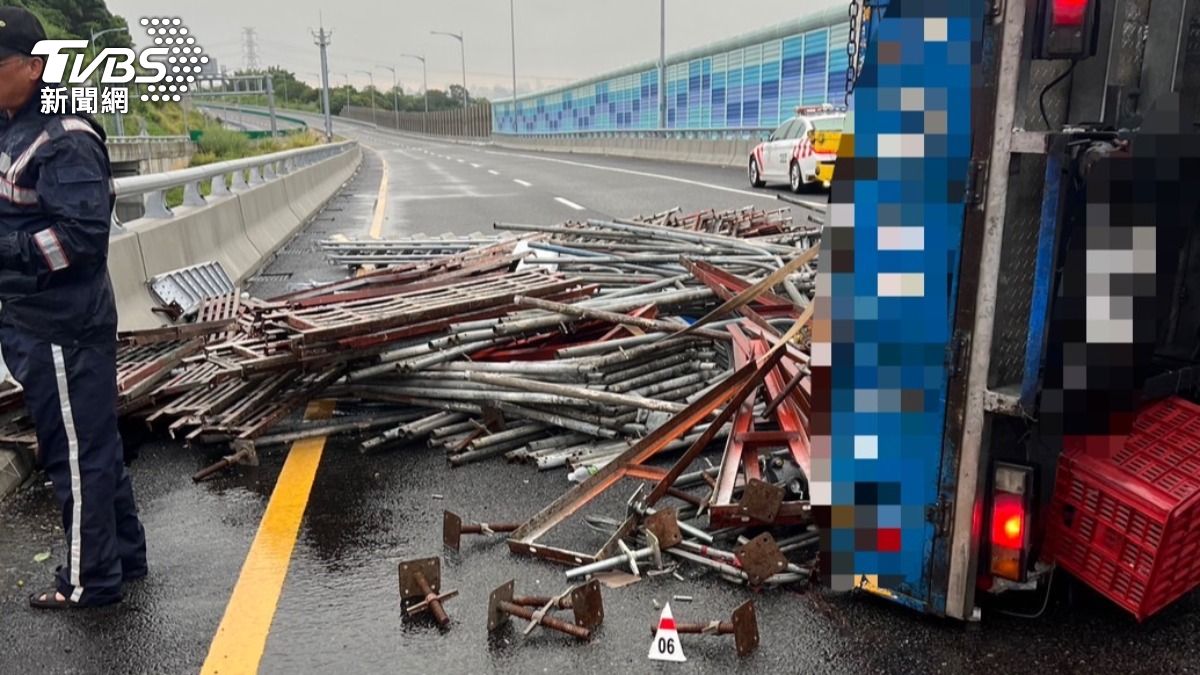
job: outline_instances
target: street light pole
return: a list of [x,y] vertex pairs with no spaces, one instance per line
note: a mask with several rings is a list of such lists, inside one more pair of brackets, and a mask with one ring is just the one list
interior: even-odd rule
[[455,33],[436,31],[430,31],[434,35],[444,35],[452,37],[460,42],[460,48],[462,64],[462,75],[463,101],[464,109],[469,104],[469,98],[467,88],[465,61],[465,48],[464,33]]
[[359,72],[367,74],[369,78],[370,95],[372,112],[372,123],[377,125],[376,113],[375,92],[373,81],[373,74],[371,71],[363,70],[358,71]]
[[424,112],[423,121],[423,133],[427,133],[429,109],[428,102],[427,74],[426,61],[426,57],[413,54],[401,54],[400,56],[418,60],[422,63],[423,77]]
[[[92,53],[92,61],[95,61],[96,53],[96,39],[101,36],[110,33],[128,30],[124,27],[115,27],[92,33],[89,43]],[[124,136],[124,131],[123,119],[120,111],[114,109],[114,131],[117,136]],[[99,80],[99,75],[100,69],[96,69],[97,85],[98,89],[103,88]]]
[[342,74],[346,81],[347,93],[347,101],[346,105],[347,109],[347,112],[349,112],[348,108],[351,106],[351,96],[352,88],[350,82],[349,73],[342,73]]
[[666,51],[665,47],[666,33],[666,0],[660,0],[660,48],[658,97],[659,111],[659,129],[665,129],[667,124],[667,115]]
[[510,0],[510,36],[512,52],[512,88],[513,94],[512,107],[513,131],[516,132],[517,96],[516,68],[515,57],[515,0]]
[[392,66],[382,65],[378,67],[390,70],[393,76],[394,111],[395,115],[395,127],[398,131],[400,127],[399,120],[398,97],[397,74],[396,68]]

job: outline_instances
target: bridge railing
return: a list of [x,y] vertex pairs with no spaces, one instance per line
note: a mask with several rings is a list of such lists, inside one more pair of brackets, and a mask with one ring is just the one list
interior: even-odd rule
[[160,173],[114,179],[115,193],[118,200],[133,197],[142,197],[146,218],[172,218],[173,214],[166,201],[166,193],[174,188],[183,187],[183,206],[204,206],[207,201],[201,190],[201,183],[209,182],[211,196],[222,196],[275,180],[296,170],[347,151],[356,145],[352,140],[339,143],[327,144],[226,161],[195,167]]
[[157,144],[164,144],[186,142],[190,140],[188,136],[184,135],[161,135],[157,136],[145,135],[138,135],[130,136],[108,136],[104,142],[108,145],[134,145]]
[[376,108],[373,114],[371,107],[349,106],[343,107],[338,116],[362,122],[372,123],[382,128],[435,136],[470,138],[486,138],[492,134],[492,117],[491,106],[485,102],[462,108],[431,112],[427,114],[420,112],[397,112],[383,108]]
[[755,127],[751,128],[698,128],[676,129],[637,129],[594,131],[582,131],[543,133],[526,133],[516,134],[492,131],[493,137],[499,139],[513,138],[522,139],[655,139],[682,140],[765,140],[776,127]]

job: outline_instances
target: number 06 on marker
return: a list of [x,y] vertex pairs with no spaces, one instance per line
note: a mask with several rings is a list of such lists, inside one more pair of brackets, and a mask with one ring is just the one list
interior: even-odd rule
[[651,644],[648,659],[653,660],[680,662],[685,662],[686,658],[683,653],[676,628],[675,622],[668,603],[664,606],[656,633]]

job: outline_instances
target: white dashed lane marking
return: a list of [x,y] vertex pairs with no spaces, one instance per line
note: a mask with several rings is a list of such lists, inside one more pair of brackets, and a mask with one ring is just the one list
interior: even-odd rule
[[579,205],[573,202],[563,198],[559,197],[555,197],[555,201],[567,206],[575,210],[585,210],[585,207]]

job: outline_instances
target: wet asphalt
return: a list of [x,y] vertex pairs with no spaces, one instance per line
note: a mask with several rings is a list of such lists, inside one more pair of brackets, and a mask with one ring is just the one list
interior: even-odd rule
[[[487,595],[512,578],[519,593],[552,595],[566,588],[563,568],[509,553],[502,540],[466,539],[460,554],[441,550],[441,513],[448,508],[471,520],[520,520],[539,510],[568,486],[564,472],[542,472],[497,460],[450,470],[440,452],[419,445],[372,457],[359,455],[352,439],[330,439],[317,474],[260,666],[261,673],[563,673],[652,672],[881,673],[1056,672],[1187,673],[1200,671],[1200,597],[1192,595],[1143,625],[1061,576],[1045,614],[1033,620],[986,611],[982,623],[967,625],[925,617],[866,595],[784,590],[754,594],[693,567],[680,568],[684,582],[665,575],[604,593],[606,620],[593,641],[584,644],[545,630],[522,636],[523,621],[491,638],[486,629]],[[144,446],[131,471],[148,537],[151,575],[128,587],[121,606],[68,613],[41,613],[26,608],[27,594],[47,584],[65,545],[50,491],[37,475],[25,489],[0,504],[0,673],[193,673],[201,667],[274,486],[286,453],[267,450],[259,467],[242,467],[200,485],[189,477],[220,454],[157,440]],[[644,173],[681,175],[696,183],[742,188],[742,172],[629,160],[562,158],[618,171],[582,167],[532,158],[485,154],[487,150],[396,137],[347,125],[339,132],[360,137],[369,149],[359,174],[248,287],[263,296],[346,274],[321,260],[314,241],[335,234],[364,235],[385,161],[389,168],[389,210],[384,233],[485,231],[499,211],[520,222],[553,223],[575,215],[551,197],[561,196],[605,216],[647,213],[679,204],[686,208],[739,206],[755,202],[744,194],[647,178]],[[687,665],[652,664],[646,657],[659,606],[680,594],[695,600],[671,602],[677,621],[721,620],[746,599],[755,600],[762,644],[752,657],[739,660],[728,637],[683,636]],[[460,591],[445,607],[454,621],[447,631],[426,620],[401,619],[396,568],[401,560],[442,555],[444,587]],[[575,522],[556,542],[596,548],[601,539]],[[618,518],[627,491],[623,485],[592,511]],[[518,191],[497,182],[484,166],[534,185]],[[1040,597],[1016,598],[1014,609],[1035,613]]]

